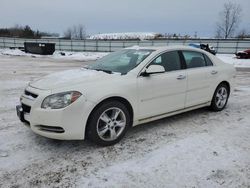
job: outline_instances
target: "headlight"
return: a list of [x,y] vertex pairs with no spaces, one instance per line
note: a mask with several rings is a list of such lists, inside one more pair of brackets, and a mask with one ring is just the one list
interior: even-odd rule
[[54,109],[58,109],[67,107],[69,105],[78,99],[82,94],[80,92],[74,91],[68,91],[70,92],[66,92],[54,94],[49,96],[44,99],[42,103],[41,108],[48,109],[46,108]]

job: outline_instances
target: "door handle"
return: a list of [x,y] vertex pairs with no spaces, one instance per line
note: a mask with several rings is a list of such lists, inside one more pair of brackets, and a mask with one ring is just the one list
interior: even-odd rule
[[210,74],[214,75],[218,73],[218,71],[214,70],[210,72],[212,73]]
[[184,75],[180,75],[176,78],[179,80],[185,79],[187,77]]

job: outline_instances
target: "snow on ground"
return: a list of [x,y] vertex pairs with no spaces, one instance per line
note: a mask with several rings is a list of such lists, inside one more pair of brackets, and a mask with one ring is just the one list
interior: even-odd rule
[[0,49],[0,55],[17,56],[21,56],[36,57],[43,58],[62,59],[69,60],[88,61],[94,61],[106,55],[107,55],[107,53],[97,52],[77,52],[59,51],[55,51],[53,55],[40,55],[28,53],[26,53],[18,49]]
[[130,32],[126,33],[112,33],[98,34],[90,36],[89,39],[98,40],[115,40],[120,39],[118,40],[133,39],[141,39],[139,40],[153,39],[158,35],[157,33],[149,32]]
[[232,64],[236,67],[244,68],[245,67],[250,67],[250,59],[237,59],[235,55],[233,54],[217,54],[216,56],[222,60],[226,63]]
[[212,187],[233,188],[237,187],[248,188],[250,184],[250,99],[250,72],[237,72],[236,87],[229,100],[228,107],[222,112],[211,112],[206,109],[201,109],[142,125],[130,129],[124,139],[114,146],[106,147],[99,147],[87,141],[59,141],[45,138],[35,134],[21,123],[16,116],[15,107],[26,84],[30,81],[47,74],[80,67],[89,62],[83,62],[49,58],[37,58],[10,56],[0,56],[0,168],[0,187],[133,187]]

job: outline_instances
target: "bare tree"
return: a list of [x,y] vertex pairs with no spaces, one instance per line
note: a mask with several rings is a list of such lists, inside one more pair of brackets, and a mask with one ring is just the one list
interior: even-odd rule
[[81,39],[86,39],[86,27],[84,25],[80,24],[79,25],[78,27],[79,39],[83,40]]
[[73,29],[69,28],[64,32],[64,38],[69,39],[73,38],[72,37],[72,30]]
[[249,38],[250,38],[250,32],[247,32],[246,29],[242,29],[238,34],[236,37],[240,39]]
[[78,31],[76,30],[78,30],[76,25],[72,26],[72,37],[70,38],[74,39],[78,39]]
[[81,40],[86,38],[86,27],[84,25],[80,24],[79,25],[75,25],[68,28],[64,33],[64,37],[70,39],[79,39]]
[[241,10],[242,10],[240,5],[230,2],[228,2],[224,4],[224,8],[222,12],[220,12],[220,20],[217,24],[216,33],[216,37],[221,38],[225,38],[232,37],[239,24],[241,16]]

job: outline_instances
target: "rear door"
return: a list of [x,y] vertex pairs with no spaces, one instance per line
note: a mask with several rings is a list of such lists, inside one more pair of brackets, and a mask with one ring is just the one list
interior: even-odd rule
[[187,92],[186,99],[185,108],[190,107],[208,102],[211,100],[211,86],[213,85],[214,79],[213,79],[217,72],[213,72],[213,69],[212,62],[207,62],[206,58],[207,58],[205,54],[199,52],[193,51],[182,51],[183,57],[186,63],[187,71]]

